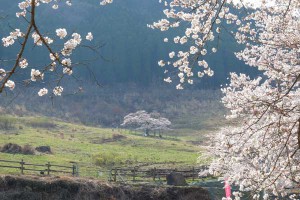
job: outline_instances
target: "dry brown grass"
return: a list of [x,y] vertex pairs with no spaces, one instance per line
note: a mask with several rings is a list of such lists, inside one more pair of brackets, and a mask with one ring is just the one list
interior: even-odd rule
[[34,200],[38,199],[49,200],[71,199],[74,200],[97,200],[101,199],[110,200],[141,200],[139,199],[148,200],[152,199],[177,200],[194,200],[198,199],[205,200],[209,200],[209,195],[207,191],[198,187],[162,187],[147,185],[136,185],[114,184],[101,181],[94,179],[86,179],[62,176],[48,177],[26,176],[12,176],[2,175],[0,178],[0,199],[3,200],[19,199]]

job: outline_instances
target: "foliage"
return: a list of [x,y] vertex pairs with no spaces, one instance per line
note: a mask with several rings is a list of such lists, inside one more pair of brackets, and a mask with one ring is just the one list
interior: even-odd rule
[[[187,23],[184,34],[171,38],[174,43],[182,45],[183,50],[178,52],[170,52],[170,60],[166,61],[160,60],[159,65],[163,67],[169,64],[178,69],[179,84],[176,89],[183,89],[183,83],[193,84],[194,73],[199,77],[212,76],[214,72],[205,59],[205,55],[217,52],[217,37],[225,30],[230,27],[225,24],[231,24],[237,27],[230,30],[238,44],[242,44],[243,50],[235,54],[237,58],[249,65],[258,69],[262,74],[257,77],[253,78],[245,74],[230,73],[230,84],[222,89],[224,96],[222,101],[230,112],[226,118],[240,120],[240,124],[235,127],[226,127],[215,137],[211,152],[216,158],[211,167],[211,172],[217,174],[225,176],[231,182],[239,186],[240,191],[253,191],[253,199],[260,199],[262,190],[264,199],[268,199],[273,195],[279,197],[289,196],[289,189],[299,185],[300,179],[299,172],[300,154],[299,150],[300,142],[300,59],[300,19],[300,2],[296,0],[253,1],[229,1],[225,0],[215,1],[196,1],[174,0],[164,4],[167,8],[163,11],[167,19],[163,19],[149,26],[164,31],[182,26]],[[234,192],[235,199],[241,199],[240,193]],[[171,82],[172,78],[165,78],[166,82]],[[290,195],[291,199],[298,198],[294,195]]]
[[124,165],[128,165],[137,164],[138,162],[138,158],[136,157],[134,157],[130,154],[126,154],[122,155],[122,153],[116,152],[102,152],[94,156],[95,163],[97,166],[106,167],[119,166]]
[[27,124],[29,125],[27,126],[30,126],[34,128],[39,128],[50,129],[54,129],[56,126],[57,125],[50,120],[46,118],[38,118],[40,119],[35,119],[31,121],[29,120]]
[[0,119],[0,130],[7,130],[5,131],[15,129],[14,123],[12,119],[1,116]]
[[0,152],[5,153],[16,154],[33,155],[35,154],[35,152],[34,148],[30,145],[26,144],[22,147],[20,145],[12,143],[6,143],[8,144],[4,144],[0,149]]
[[30,145],[26,144],[27,145],[24,145],[22,149],[22,153],[26,155],[34,155],[35,153],[35,152],[34,148]]
[[[173,88],[162,86],[150,86],[146,88],[142,88],[138,86],[129,87],[124,85],[118,85],[116,86],[109,86],[99,89],[94,86],[90,86],[88,91],[81,94],[65,96],[56,99],[52,102],[47,99],[42,99],[37,96],[32,96],[28,97],[27,94],[20,94],[18,98],[14,100],[14,103],[7,107],[4,113],[16,114],[20,113],[16,110],[15,105],[21,105],[26,110],[23,114],[28,115],[35,113],[44,116],[49,116],[58,118],[73,122],[79,122],[88,125],[100,125],[103,127],[119,127],[122,122],[124,117],[129,113],[135,112],[142,109],[152,112],[158,112],[172,122],[172,128],[177,129],[182,129],[182,128],[199,130],[210,129],[214,129],[221,125],[219,122],[226,121],[223,117],[226,111],[219,99],[221,98],[221,92],[216,90],[187,90],[179,91]],[[0,104],[5,106],[12,96],[3,99]],[[26,91],[31,91],[29,87]],[[19,92],[18,88],[15,89]],[[189,98],[186,98],[188,94]]]
[[138,111],[135,113],[131,113],[125,116],[124,119],[123,124],[122,122],[121,126],[129,126],[135,128],[139,130],[143,130],[145,131],[145,135],[148,136],[150,131],[157,131],[168,130],[170,125],[171,125],[171,122],[166,118],[161,117],[159,113],[147,113],[146,111],[140,110],[142,111]]

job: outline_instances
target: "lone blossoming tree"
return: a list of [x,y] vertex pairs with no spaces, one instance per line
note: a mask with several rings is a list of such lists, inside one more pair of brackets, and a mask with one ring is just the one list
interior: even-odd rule
[[[159,21],[149,26],[163,31],[185,25],[185,34],[171,39],[176,43],[181,44],[186,51],[170,52],[170,61],[159,61],[160,66],[172,66],[178,70],[179,82],[177,88],[182,89],[185,82],[192,84],[194,73],[201,77],[206,75],[210,76],[214,74],[204,56],[208,53],[213,53],[217,51],[217,43],[214,43],[221,33],[225,30],[233,34],[236,40],[245,49],[236,53],[237,58],[244,61],[248,65],[261,71],[261,75],[253,79],[244,74],[230,73],[230,85],[222,89],[224,96],[222,100],[225,106],[229,109],[230,113],[226,118],[233,119],[238,119],[240,123],[237,127],[224,127],[213,139],[214,143],[210,151],[216,158],[211,166],[211,173],[223,175],[231,182],[239,186],[240,191],[253,191],[253,199],[259,199],[262,190],[264,199],[268,199],[270,195],[281,196],[288,196],[288,188],[300,185],[300,65],[300,0],[270,0],[254,1],[255,5],[248,1],[228,0],[172,0],[163,2],[166,7],[164,11],[167,18]],[[240,199],[240,193],[234,193],[236,199]],[[171,77],[167,77],[164,81],[171,82]],[[295,194],[289,197],[295,199]],[[168,42],[168,37],[163,41]],[[210,45],[215,46],[209,49]]]
[[[80,34],[74,33],[69,34],[65,28],[60,28],[55,30],[55,38],[50,38],[51,33],[42,33],[39,28],[38,24],[36,22],[36,10],[43,4],[51,5],[53,9],[59,9],[59,4],[65,3],[69,6],[73,5],[71,0],[25,0],[18,3],[20,11],[16,13],[16,17],[20,18],[23,24],[27,24],[27,30],[21,30],[17,28],[10,33],[9,36],[2,38],[2,43],[5,48],[14,45],[19,45],[19,52],[17,53],[12,65],[6,69],[0,66],[0,93],[2,93],[6,87],[12,90],[15,88],[15,81],[13,81],[13,75],[20,70],[25,70],[25,68],[31,68],[30,79],[26,82],[35,82],[44,80],[46,74],[47,75],[53,74],[53,80],[57,84],[52,90],[53,95],[58,96],[62,96],[63,88],[60,84],[61,80],[67,75],[72,75],[74,66],[72,63],[71,56],[75,49],[81,46],[82,42],[82,38]],[[33,68],[24,56],[25,52],[29,45],[30,40],[32,40],[34,46],[39,46],[45,48],[49,54],[49,60],[42,66],[35,68]],[[48,94],[48,88],[42,88],[38,93],[39,97]],[[99,5],[105,5],[113,2],[112,0],[102,0]],[[90,41],[94,38],[90,31],[86,36],[85,39]],[[59,40],[63,40],[64,42],[61,48]]]
[[143,110],[139,111],[135,112],[137,113],[131,113],[125,116],[124,119],[123,123],[120,125],[138,129],[139,130],[143,130],[145,136],[149,136],[150,131],[159,131],[168,130],[171,124],[171,123],[167,118],[161,117],[159,113],[150,113],[150,114]]

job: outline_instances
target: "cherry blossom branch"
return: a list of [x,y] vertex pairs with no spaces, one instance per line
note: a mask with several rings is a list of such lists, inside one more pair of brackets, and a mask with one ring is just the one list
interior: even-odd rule
[[23,44],[22,42],[21,48],[18,54],[17,53],[17,58],[14,65],[11,70],[8,74],[4,79],[0,87],[0,92],[1,94],[4,88],[7,82],[15,72],[17,68],[25,50],[25,48],[27,44],[29,36],[33,27],[34,21],[35,7],[35,3],[36,2],[32,1],[31,6],[31,18],[30,23],[25,34]]

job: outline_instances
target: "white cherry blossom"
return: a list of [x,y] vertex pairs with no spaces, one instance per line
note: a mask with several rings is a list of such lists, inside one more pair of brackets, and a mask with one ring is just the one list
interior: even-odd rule
[[48,89],[44,88],[43,88],[39,90],[38,94],[39,96],[43,96],[47,94],[48,94]]

